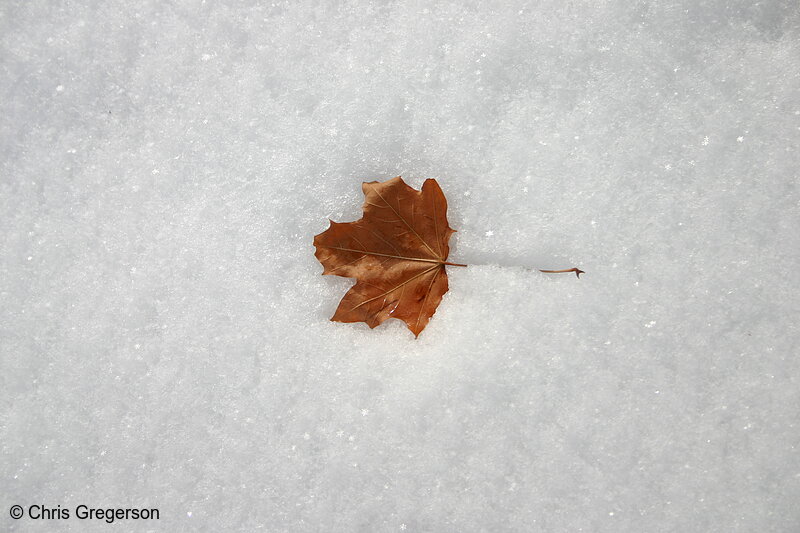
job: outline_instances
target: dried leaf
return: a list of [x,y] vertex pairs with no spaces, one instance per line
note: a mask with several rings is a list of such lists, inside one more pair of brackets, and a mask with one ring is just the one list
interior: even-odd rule
[[331,320],[342,322],[366,322],[372,329],[389,318],[401,318],[416,337],[425,328],[448,288],[445,265],[467,266],[446,262],[449,252],[448,241],[454,230],[449,227],[446,217],[447,202],[437,182],[432,179],[425,180],[421,192],[409,187],[399,176],[388,181],[363,183],[362,187],[365,197],[362,219],[348,223],[330,222],[330,227],[314,238],[315,254],[324,267],[323,275],[335,275],[354,278],[358,281],[344,296]]

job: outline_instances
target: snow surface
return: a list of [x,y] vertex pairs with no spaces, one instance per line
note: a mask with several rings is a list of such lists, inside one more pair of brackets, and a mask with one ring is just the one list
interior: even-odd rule
[[[0,529],[11,531],[110,531],[105,521],[10,519],[10,505],[159,507],[161,520],[116,523],[118,531],[800,532],[800,354],[798,270],[800,251],[800,7],[790,0],[455,2],[9,1],[0,6]],[[360,217],[360,182],[400,175],[414,186],[435,177],[448,196],[455,235],[451,260],[475,265],[449,271],[451,289],[419,341],[397,320],[377,328],[328,322],[350,280],[320,276],[311,241],[328,223]],[[544,275],[534,268],[586,269],[585,277]]]

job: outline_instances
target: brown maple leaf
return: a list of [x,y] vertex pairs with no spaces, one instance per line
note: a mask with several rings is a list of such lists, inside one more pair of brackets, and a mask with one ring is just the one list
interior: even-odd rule
[[324,267],[323,275],[330,274],[354,278],[358,281],[344,296],[331,320],[342,322],[366,322],[372,329],[389,318],[401,318],[416,337],[425,328],[448,288],[445,266],[467,266],[446,261],[449,251],[448,241],[454,230],[449,227],[446,216],[447,203],[444,195],[436,180],[427,179],[420,191],[410,188],[399,176],[388,181],[363,183],[362,187],[365,197],[362,219],[348,223],[330,222],[330,227],[314,238],[315,254]]
[[[362,184],[365,200],[362,219],[354,222],[338,223],[331,221],[328,229],[314,238],[315,254],[324,267],[323,275],[336,275],[355,278],[357,282],[344,296],[331,320],[342,322],[366,322],[372,329],[391,317],[403,320],[416,337],[425,328],[448,289],[446,265],[464,267],[468,265],[448,262],[450,236],[455,230],[449,227],[446,216],[447,203],[444,195],[436,180],[427,179],[420,191],[410,188],[399,176],[384,182],[366,182]],[[546,273],[574,272],[579,277],[584,272],[576,267],[562,270],[539,270]]]

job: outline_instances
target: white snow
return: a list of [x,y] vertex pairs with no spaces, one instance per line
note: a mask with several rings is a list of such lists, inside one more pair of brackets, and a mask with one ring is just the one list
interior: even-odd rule
[[[158,507],[160,521],[122,521],[124,531],[578,531],[787,532],[800,530],[800,303],[799,284],[800,10],[795,2],[772,1],[312,2],[60,2],[33,0],[0,3],[0,529],[11,531],[109,531],[104,521],[10,519],[10,506]],[[419,341],[397,320],[376,328],[328,321],[351,281],[321,276],[311,240],[329,224],[360,217],[360,182],[400,175],[414,186],[436,177],[448,197],[454,236],[450,260],[474,266],[449,269],[450,290]],[[585,269],[585,276],[540,274],[535,268]]]

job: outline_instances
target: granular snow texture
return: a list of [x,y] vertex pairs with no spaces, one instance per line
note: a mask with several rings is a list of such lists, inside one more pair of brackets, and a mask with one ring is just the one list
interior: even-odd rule
[[[196,531],[345,532],[800,532],[800,277],[800,5],[790,0],[407,2],[5,1],[0,12],[0,530],[18,532]],[[415,187],[435,177],[448,197],[453,243],[450,260],[473,266],[448,269],[451,289],[419,340],[394,319],[376,329],[328,321],[352,280],[322,276],[311,241],[329,222],[359,219],[362,182],[399,176]],[[160,520],[91,521],[74,516],[79,504],[101,508],[159,508]],[[70,519],[33,519],[27,514],[32,504],[70,510]],[[588,272],[580,279],[535,271],[575,266]],[[7,510],[21,504],[27,515],[15,521]]]

